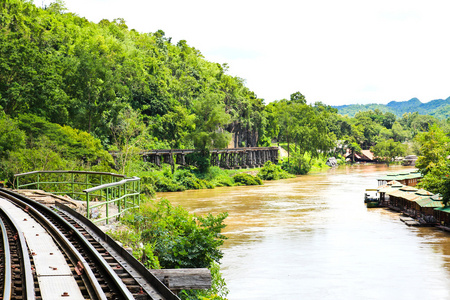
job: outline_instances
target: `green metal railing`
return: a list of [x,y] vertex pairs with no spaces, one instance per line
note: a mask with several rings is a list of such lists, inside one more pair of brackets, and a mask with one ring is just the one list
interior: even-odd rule
[[[97,217],[91,221],[95,222],[106,221],[107,224],[111,218],[118,217],[126,211],[130,209],[139,207],[140,201],[140,178],[136,177],[129,178],[123,175],[103,172],[73,171],[34,171],[26,173],[15,174],[15,188],[20,189],[26,188],[33,189],[41,189],[54,194],[63,194],[70,195],[72,199],[81,200],[86,201],[86,217],[91,219],[94,208],[105,206],[105,217]],[[111,213],[111,209],[117,209],[117,212]],[[92,205],[94,200],[96,204]]]
[[[105,206],[105,217],[101,218],[97,218],[92,222],[99,222],[105,220],[108,225],[109,219],[120,216],[126,211],[130,209],[139,207],[140,203],[140,178],[136,177],[132,177],[113,183],[105,184],[90,188],[83,191],[86,195],[87,209],[87,214],[86,216],[89,220],[91,216],[91,210],[97,207]],[[93,205],[89,203],[97,197],[105,198],[104,202]],[[117,209],[117,213],[110,214],[110,204],[114,204]]]

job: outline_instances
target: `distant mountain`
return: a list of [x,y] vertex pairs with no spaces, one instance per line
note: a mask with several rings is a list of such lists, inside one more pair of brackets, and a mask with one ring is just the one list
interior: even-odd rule
[[438,99],[423,103],[418,98],[413,98],[407,101],[392,101],[385,105],[381,104],[369,104],[363,105],[359,104],[336,106],[332,106],[338,109],[339,114],[354,117],[357,112],[378,109],[383,112],[391,112],[398,117],[402,117],[403,113],[414,112],[424,115],[431,115],[443,120],[450,117],[450,97],[446,99]]

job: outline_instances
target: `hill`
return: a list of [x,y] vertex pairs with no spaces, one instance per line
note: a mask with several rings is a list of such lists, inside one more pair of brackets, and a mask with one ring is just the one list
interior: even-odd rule
[[400,118],[405,113],[417,112],[422,115],[431,115],[440,119],[447,119],[450,115],[450,97],[446,99],[438,99],[423,103],[418,98],[413,98],[407,101],[392,101],[385,105],[381,104],[369,104],[363,105],[359,104],[336,106],[333,107],[337,109],[340,115],[347,115],[350,117],[354,117],[358,112],[378,109],[383,112],[391,112]]

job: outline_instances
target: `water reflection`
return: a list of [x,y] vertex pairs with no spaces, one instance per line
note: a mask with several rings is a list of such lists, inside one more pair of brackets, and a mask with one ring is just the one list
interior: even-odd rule
[[159,194],[175,204],[181,204],[193,212],[201,214],[228,211],[226,234],[229,238],[224,245],[223,272],[230,290],[229,299],[419,299],[450,299],[449,277],[450,265],[450,235],[431,228],[410,228],[399,221],[398,214],[382,209],[367,210],[362,201],[364,189],[377,186],[376,178],[401,167],[388,168],[384,166],[356,166],[336,169],[322,173],[273,182],[268,182],[263,186],[226,188],[178,193]]

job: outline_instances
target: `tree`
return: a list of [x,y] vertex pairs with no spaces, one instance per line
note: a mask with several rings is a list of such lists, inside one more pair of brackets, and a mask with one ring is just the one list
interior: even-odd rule
[[440,127],[436,123],[430,127],[428,132],[421,133],[417,135],[416,139],[420,145],[420,154],[416,162],[416,167],[420,170],[423,175],[425,175],[429,172],[436,166],[443,163],[446,159],[446,158],[450,153],[449,143],[450,145],[450,139]]
[[0,105],[0,159],[4,159],[8,157],[8,152],[17,149],[23,148],[25,145],[25,133],[19,129],[18,122],[14,120],[9,117],[2,111]]
[[406,150],[404,145],[399,142],[395,142],[393,139],[389,139],[381,142],[371,148],[371,150],[378,159],[384,162],[389,165],[395,158],[395,157],[402,156],[404,155]]
[[441,192],[443,198],[443,202],[446,207],[450,201],[450,174],[449,176],[450,170],[450,166],[447,165],[447,171],[444,178],[442,187]]
[[355,125],[362,129],[363,138],[360,145],[363,149],[367,149],[376,144],[379,140],[380,132],[383,127],[377,122],[372,119],[372,115],[368,114],[371,112],[365,112],[359,113],[355,116],[356,121],[357,121]]
[[408,140],[409,135],[408,131],[404,130],[403,126],[398,122],[396,120],[392,126],[392,133],[394,141],[399,142],[404,142],[407,138]]
[[128,108],[121,111],[115,123],[110,122],[110,128],[113,138],[113,145],[112,149],[117,151],[116,154],[116,162],[117,162],[122,174],[126,174],[128,172],[129,162],[134,159],[138,158],[140,159],[139,153],[142,149],[140,147],[145,139],[146,127],[142,120],[142,116],[137,112],[129,108]]
[[348,147],[351,151],[352,155],[352,161],[354,164],[355,160],[355,155],[356,153],[361,151],[361,148],[358,143],[355,142],[351,142]]
[[450,163],[442,161],[437,164],[433,166],[433,167],[422,179],[417,186],[419,187],[436,194],[439,193],[443,195],[444,199],[444,204],[447,205],[449,198],[448,196],[450,196],[449,191],[450,185],[449,187],[450,179],[449,181],[450,167]]
[[279,133],[279,140],[282,141],[287,142],[288,162],[290,158],[290,144],[292,141],[294,136],[298,130],[297,125],[295,121],[295,114],[298,108],[298,104],[292,104],[285,100],[282,100],[276,104],[276,112],[277,122],[280,128]]
[[189,133],[193,131],[194,127],[194,121],[195,115],[189,113],[187,109],[183,106],[177,105],[170,111],[161,117],[156,119],[153,125],[153,131],[156,136],[162,140],[166,140],[169,144],[172,149],[179,149],[181,148],[186,137]]
[[296,92],[290,95],[290,101],[294,102],[292,103],[306,104],[306,100],[304,95],[299,92]]
[[225,106],[218,95],[207,95],[199,98],[194,104],[193,111],[195,115],[195,121],[194,119],[195,128],[193,132],[186,136],[192,141],[202,160],[202,162],[199,166],[202,171],[206,171],[209,167],[209,158],[210,154],[209,150],[215,148],[223,148],[227,146],[230,140],[230,134],[222,128],[231,120],[229,115],[225,113]]

